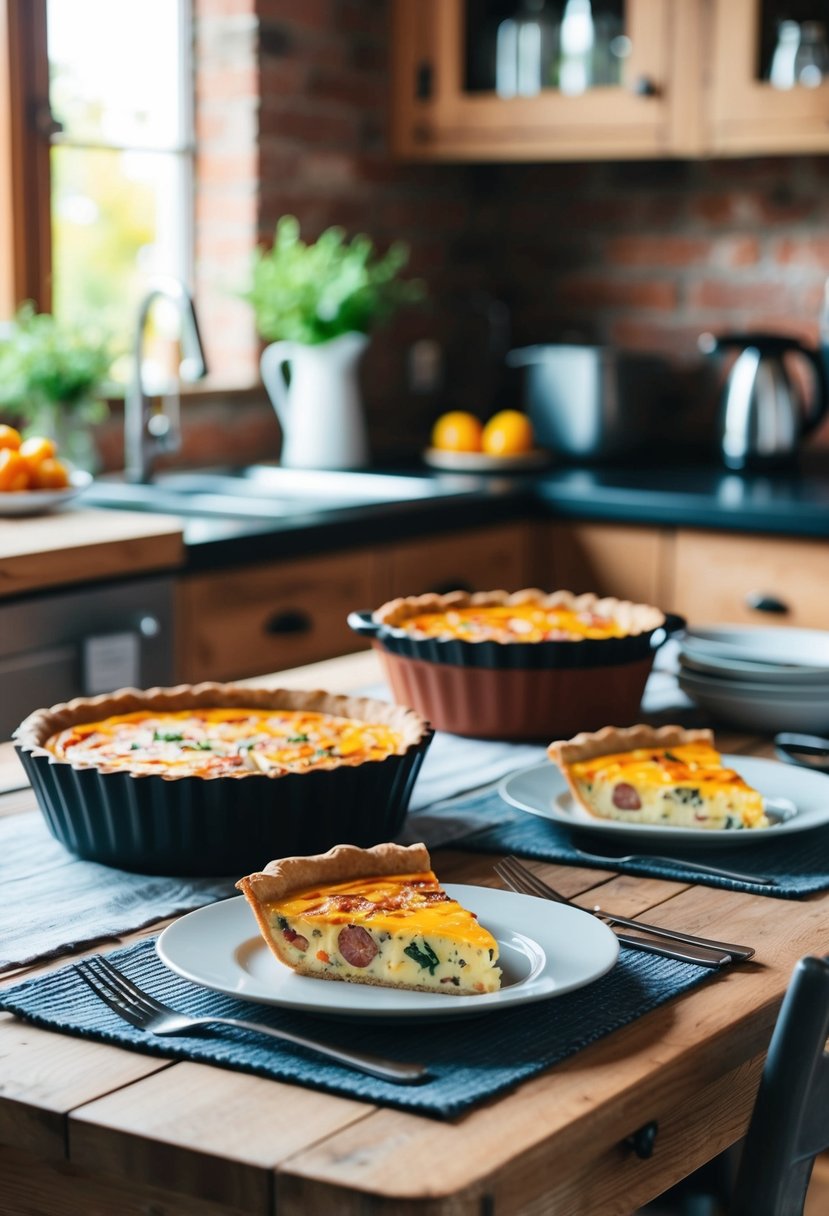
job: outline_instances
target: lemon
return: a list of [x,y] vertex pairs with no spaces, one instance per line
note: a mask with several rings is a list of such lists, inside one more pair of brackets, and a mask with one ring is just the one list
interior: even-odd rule
[[507,409],[498,412],[490,418],[483,429],[481,444],[482,450],[487,454],[494,456],[509,456],[525,454],[533,449],[534,437],[531,423],[527,415],[517,410]]
[[466,411],[455,410],[446,413],[439,417],[432,428],[431,443],[435,449],[459,452],[477,452],[481,450],[483,428],[479,419],[474,415]]

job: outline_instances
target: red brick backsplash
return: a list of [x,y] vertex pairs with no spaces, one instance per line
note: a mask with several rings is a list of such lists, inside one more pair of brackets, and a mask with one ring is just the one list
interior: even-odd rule
[[[205,327],[227,382],[256,383],[258,348],[249,311],[233,292],[245,283],[254,243],[271,239],[278,216],[293,212],[310,240],[331,223],[370,234],[381,247],[399,238],[411,246],[410,270],[428,283],[429,302],[377,332],[363,363],[363,381],[373,449],[378,459],[425,447],[432,419],[442,409],[461,405],[484,414],[510,403],[517,386],[487,361],[486,300],[503,301],[510,311],[513,345],[578,338],[667,353],[686,369],[700,366],[699,333],[760,327],[816,341],[821,294],[829,272],[829,161],[819,157],[569,164],[397,165],[388,155],[389,6],[376,0],[195,0],[202,58],[197,115],[200,144],[196,205],[200,292],[210,293],[212,318]],[[188,439],[189,455],[217,442],[221,460],[248,450],[256,427],[213,402],[202,440]],[[407,370],[411,344],[424,336],[438,341],[444,356],[445,379],[437,391],[419,396],[409,386]],[[279,433],[265,403],[246,404],[248,413],[260,412],[262,455],[277,456]]]

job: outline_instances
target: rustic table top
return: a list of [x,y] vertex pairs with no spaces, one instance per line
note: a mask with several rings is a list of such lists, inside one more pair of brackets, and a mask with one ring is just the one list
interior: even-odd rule
[[[796,961],[805,954],[826,952],[829,894],[798,900],[783,900],[569,866],[538,865],[539,872],[586,906],[599,902],[628,917],[649,913],[664,925],[757,946],[753,961],[712,975],[704,984],[567,1059],[509,1094],[448,1123],[197,1063],[174,1062],[39,1029],[0,1013],[0,1210],[7,1216],[28,1213],[84,1214],[215,1216],[245,1213],[305,1216],[309,1213],[429,1214],[555,1212],[559,1216],[624,1216],[737,1140],[746,1128],[773,1022]],[[359,654],[268,678],[271,684],[346,690],[372,683],[379,677],[373,654]],[[434,853],[441,879],[500,887],[492,868],[496,857],[446,850]],[[36,805],[11,752],[0,748],[0,815],[23,813]],[[723,751],[769,756],[769,744],[751,736],[718,735]],[[651,1158],[639,1158],[627,1139],[650,1122],[658,1125]],[[66,957],[4,977],[4,984],[66,963]],[[160,924],[120,940],[126,942],[155,933]]]

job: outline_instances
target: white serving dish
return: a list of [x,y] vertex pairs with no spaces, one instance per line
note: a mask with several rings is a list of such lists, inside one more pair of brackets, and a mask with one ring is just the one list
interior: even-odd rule
[[759,691],[759,685],[751,684],[735,687],[733,682],[716,682],[686,671],[679,672],[678,686],[697,704],[718,718],[737,726],[773,733],[784,731],[802,731],[813,735],[829,731],[829,689],[806,694],[803,689]]

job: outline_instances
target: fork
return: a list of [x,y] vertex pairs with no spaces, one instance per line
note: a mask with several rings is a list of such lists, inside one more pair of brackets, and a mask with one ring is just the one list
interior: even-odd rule
[[[494,870],[511,889],[571,906],[591,913],[609,924],[635,929],[638,934],[617,933],[619,940],[630,947],[705,966],[716,968],[733,961],[743,961],[755,954],[752,948],[702,938],[623,917],[618,917],[602,910],[597,904],[592,910],[583,908],[557,891],[514,857],[510,856],[495,865]],[[674,943],[670,945],[638,935],[641,931]]]
[[134,1027],[158,1035],[178,1035],[209,1024],[216,1023],[263,1034],[325,1056],[337,1062],[383,1080],[404,1084],[418,1083],[428,1075],[426,1067],[420,1064],[399,1062],[335,1047],[286,1031],[248,1020],[217,1016],[196,1017],[184,1014],[158,1001],[127,978],[103,956],[76,963],[74,968],[85,982],[106,1005]]

